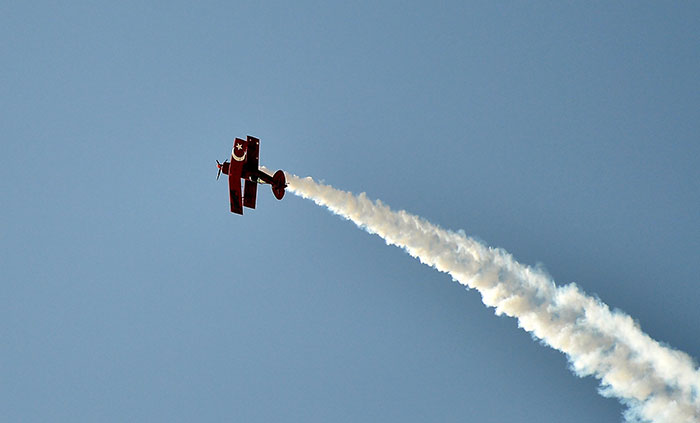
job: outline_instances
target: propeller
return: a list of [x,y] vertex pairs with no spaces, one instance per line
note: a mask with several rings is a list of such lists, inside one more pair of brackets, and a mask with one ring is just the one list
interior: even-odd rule
[[218,169],[217,178],[215,179],[219,180],[220,175],[222,171],[222,164],[217,160],[216,159]]

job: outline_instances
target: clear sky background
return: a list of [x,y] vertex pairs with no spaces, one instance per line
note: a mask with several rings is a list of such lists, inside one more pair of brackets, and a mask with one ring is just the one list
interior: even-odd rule
[[362,193],[505,249],[526,265],[542,263],[560,285],[575,280],[585,291],[632,315],[651,336],[699,358],[700,243],[700,7],[694,2],[351,2],[163,2],[23,1],[0,5],[0,114],[2,149],[0,156],[0,420],[11,422],[81,421],[402,422],[618,422],[624,408],[615,400],[598,396],[596,380],[573,377],[564,356],[532,340],[512,319],[496,316],[481,304],[479,295],[320,208],[290,194],[279,203],[265,186],[258,193],[258,208],[241,217],[229,213],[226,180],[215,181],[215,159],[227,159],[234,137],[259,136],[263,165],[314,177],[339,188]]

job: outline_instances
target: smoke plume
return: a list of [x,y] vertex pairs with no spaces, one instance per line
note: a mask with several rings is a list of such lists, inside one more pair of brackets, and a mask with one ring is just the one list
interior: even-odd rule
[[518,263],[507,251],[486,246],[464,234],[443,229],[419,217],[403,211],[394,211],[379,201],[370,201],[364,193],[357,195],[318,183],[309,177],[303,179],[287,173],[288,189],[296,195],[307,198],[354,223],[371,234],[377,234],[389,244],[398,246],[423,263],[448,274],[459,283],[480,292],[484,304],[495,309],[497,315],[503,314],[516,318],[519,326],[544,343],[566,354],[573,372],[580,377],[592,376],[600,380],[600,395],[617,398],[628,407],[624,415],[628,422],[700,423],[700,372],[689,355],[661,344],[645,334],[631,317],[619,311],[613,311],[604,303],[587,295],[575,284],[558,286],[543,271]]

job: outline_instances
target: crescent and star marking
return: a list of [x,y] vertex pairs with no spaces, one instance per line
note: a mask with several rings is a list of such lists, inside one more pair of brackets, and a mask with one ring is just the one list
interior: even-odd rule
[[241,157],[240,155],[240,157],[236,155],[236,149],[240,150],[241,148],[242,150],[242,146],[240,143],[236,143],[234,149],[232,149],[232,156],[234,160],[239,162],[245,160],[247,153],[247,149]]

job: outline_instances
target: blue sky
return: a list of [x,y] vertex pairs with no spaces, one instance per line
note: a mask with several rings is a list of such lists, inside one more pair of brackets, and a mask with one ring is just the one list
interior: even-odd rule
[[621,421],[622,405],[597,395],[595,380],[574,378],[562,355],[531,340],[514,322],[482,306],[479,296],[308,201],[289,195],[280,203],[262,186],[257,209],[241,217],[229,213],[225,181],[215,181],[215,159],[226,159],[235,136],[255,135],[261,139],[261,162],[271,168],[309,175],[342,189],[359,192],[510,251],[523,264],[542,263],[559,284],[575,281],[587,292],[632,315],[652,337],[699,358],[700,190],[700,79],[700,8],[690,3],[621,2],[613,4],[425,2],[26,2],[2,5],[0,24],[3,56],[0,77],[3,153],[0,157],[0,184],[3,194],[0,311],[0,418],[4,421],[367,421],[582,422]]

